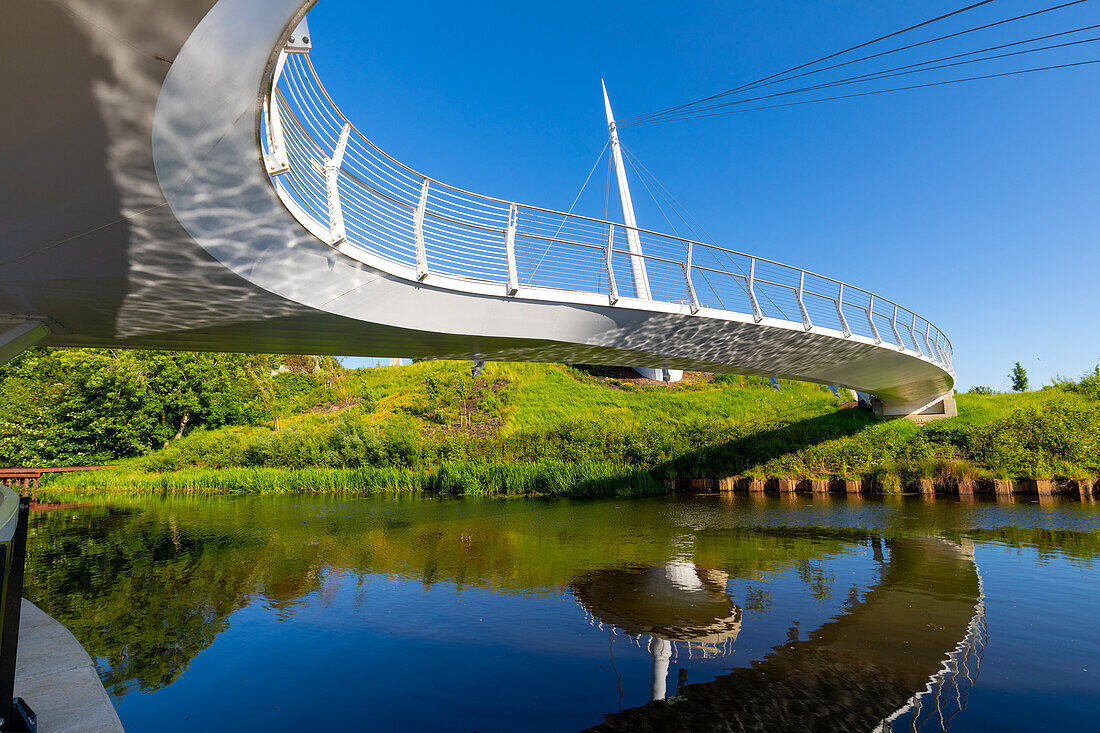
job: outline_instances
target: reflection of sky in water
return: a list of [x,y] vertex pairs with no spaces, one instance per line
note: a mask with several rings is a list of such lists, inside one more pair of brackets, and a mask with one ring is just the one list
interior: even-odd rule
[[[456,501],[297,497],[256,499],[142,500],[36,516],[31,540],[70,562],[31,557],[31,597],[72,625],[83,642],[115,655],[115,700],[128,731],[220,729],[232,718],[236,730],[356,729],[497,730],[577,730],[624,709],[608,723],[623,731],[651,714],[654,668],[649,632],[676,638],[664,680],[664,694],[683,696],[665,710],[689,712],[748,700],[753,709],[827,701],[850,692],[829,714],[854,710],[867,719],[864,662],[883,673],[879,690],[894,709],[914,693],[962,636],[977,597],[969,542],[984,580],[989,638],[977,683],[950,730],[1034,729],[1038,720],[1083,725],[1100,712],[1100,632],[1095,629],[1098,506],[1066,502],[1051,504],[826,498],[672,497],[633,501]],[[682,641],[727,613],[718,628],[729,640],[716,655],[691,654]],[[775,683],[790,666],[811,674]],[[66,606],[73,587],[86,599]],[[653,596],[648,602],[631,602],[631,593]],[[102,557],[129,558],[100,568]],[[905,714],[892,730],[908,730]]]
[[[232,707],[249,718],[248,730],[280,730],[312,721],[342,729],[360,713],[377,730],[577,730],[599,722],[601,713],[618,709],[620,675],[624,708],[649,701],[651,658],[645,644],[588,623],[575,598],[568,591],[527,595],[467,588],[460,590],[447,581],[428,588],[417,582],[377,574],[330,571],[322,585],[289,615],[257,601],[232,615],[230,628],[197,657],[178,682],[152,695],[130,695],[115,701],[128,730],[173,730],[188,717],[187,725],[216,724],[215,711]],[[796,570],[759,580],[734,580],[728,585],[734,602],[744,605],[751,595],[768,597],[767,606],[748,613],[731,655],[706,659],[680,655],[669,665],[668,690],[673,695],[681,668],[688,670],[688,682],[701,682],[748,663],[786,640],[793,625],[811,631],[842,610],[852,586],[863,590],[878,577],[870,547],[853,547],[851,553],[827,559],[822,565],[834,580],[831,597],[816,601]],[[298,702],[304,678],[323,699]]]
[[1051,557],[1032,548],[1022,549],[984,543],[976,546],[976,561],[981,569],[987,598],[987,618],[990,642],[986,649],[979,683],[971,689],[968,704],[952,730],[1032,731],[1037,730],[1094,730],[1100,717],[1100,632],[1095,621],[1100,604],[1100,558],[1093,557],[1091,562],[1069,561],[1059,553]]

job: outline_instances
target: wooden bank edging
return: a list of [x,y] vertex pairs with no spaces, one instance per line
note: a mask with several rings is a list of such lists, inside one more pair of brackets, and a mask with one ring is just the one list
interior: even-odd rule
[[37,490],[39,486],[39,479],[43,474],[52,473],[66,473],[82,471],[91,471],[117,468],[118,464],[110,465],[24,468],[0,467],[0,484],[13,488],[20,487],[25,490],[32,489]]
[[872,478],[850,480],[830,479],[756,478],[734,476],[721,478],[665,479],[663,483],[670,490],[678,492],[740,492],[754,494],[772,493],[785,494],[887,494],[914,493],[924,495],[944,495],[967,496],[979,495],[1002,496],[1028,495],[1037,496],[1077,496],[1084,500],[1093,500],[1100,492],[1100,479],[953,479],[945,481],[935,481],[931,479],[919,479],[915,486],[886,488],[880,480]]

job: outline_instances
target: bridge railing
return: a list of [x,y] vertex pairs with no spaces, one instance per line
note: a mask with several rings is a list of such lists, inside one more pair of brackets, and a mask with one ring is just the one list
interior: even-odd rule
[[758,323],[768,317],[801,325],[806,331],[825,328],[923,357],[951,370],[952,344],[932,322],[888,299],[822,275],[713,244],[636,228],[643,255],[631,254],[625,225],[471,193],[421,174],[383,152],[344,117],[319,80],[307,52],[285,52],[280,56],[266,103],[264,138],[265,161],[279,196],[298,219],[320,239],[415,279],[442,279],[457,287],[514,296],[554,293],[567,300],[580,294],[604,296],[611,305],[624,298],[641,307],[633,277],[641,269],[649,282],[650,301],[679,305],[693,313],[706,309],[751,315]]

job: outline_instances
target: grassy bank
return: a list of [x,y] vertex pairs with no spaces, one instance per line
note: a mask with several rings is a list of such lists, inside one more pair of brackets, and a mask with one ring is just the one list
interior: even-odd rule
[[471,494],[568,494],[584,496],[655,492],[665,478],[740,475],[754,477],[875,479],[883,486],[902,491],[920,478],[1079,478],[1100,476],[1100,374],[1024,394],[958,395],[959,417],[918,426],[902,420],[881,421],[868,412],[844,406],[823,386],[784,382],[779,392],[757,377],[694,375],[682,384],[664,385],[629,378],[626,373],[537,364],[489,364],[478,381],[471,379],[468,362],[433,362],[406,366],[348,371],[335,376],[294,373],[276,376],[276,419],[265,423],[194,431],[143,457],[125,460],[115,471],[52,477],[43,490],[63,492],[100,490],[275,493],[294,491],[423,491]]
[[637,496],[664,492],[665,488],[642,469],[605,463],[565,463],[557,461],[501,464],[446,461],[437,466],[424,469],[392,467],[327,468],[194,468],[158,473],[127,467],[83,474],[69,474],[57,477],[40,490],[40,499],[48,501],[65,501],[79,498],[89,492],[191,494],[195,493],[272,495],[294,493],[377,493],[428,492],[436,494],[478,496],[499,495]]

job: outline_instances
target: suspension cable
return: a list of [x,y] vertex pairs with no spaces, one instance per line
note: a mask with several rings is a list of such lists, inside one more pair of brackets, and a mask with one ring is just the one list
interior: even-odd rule
[[892,68],[815,85],[696,108],[657,119],[623,124],[623,127],[635,125],[654,124],[682,119],[687,119],[699,113],[761,100],[857,83],[864,83],[899,76],[930,71],[1017,56],[1100,41],[1100,37],[1096,37],[1001,54],[937,65],[929,66],[938,62],[1010,47],[1093,29],[1100,28],[1099,24],[978,50]]
[[553,244],[560,234],[568,218],[572,213],[581,196],[604,155],[611,140],[608,140],[604,145],[591,169],[569,209],[563,217],[560,225],[551,239],[552,241],[548,242],[538,262],[532,271],[530,277],[534,277]]
[[813,103],[846,99],[962,83],[981,80],[1087,66],[1100,63],[1100,59],[1092,59],[1083,61],[990,74],[877,90],[769,105],[699,114],[693,114],[689,110],[680,116],[619,126],[624,127],[701,118],[746,112],[804,105]]
[[827,55],[822,57],[761,78],[734,88],[690,102],[656,111],[641,117],[648,117],[670,113],[724,96],[744,89],[791,73],[822,62],[920,28],[988,4],[995,0],[981,0],[976,3],[885,35]]

